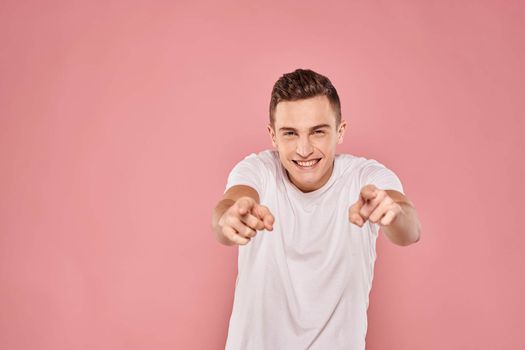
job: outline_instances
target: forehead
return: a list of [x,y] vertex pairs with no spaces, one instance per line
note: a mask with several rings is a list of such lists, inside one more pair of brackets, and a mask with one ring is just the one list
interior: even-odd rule
[[283,101],[277,104],[275,111],[275,125],[276,129],[285,126],[299,129],[302,128],[308,128],[315,125],[324,124],[335,126],[335,114],[326,96],[323,95],[310,98],[293,101]]

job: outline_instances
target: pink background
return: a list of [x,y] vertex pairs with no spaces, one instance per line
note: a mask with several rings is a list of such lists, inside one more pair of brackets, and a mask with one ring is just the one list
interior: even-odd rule
[[525,168],[523,158],[525,55],[524,5],[519,1],[413,1],[290,2],[202,1],[60,1],[3,1],[0,7],[0,345],[1,349],[224,349],[235,281],[237,249],[217,244],[210,229],[211,211],[223,192],[229,170],[245,155],[271,147],[265,128],[270,91],[277,77],[296,68],[310,68],[328,76],[340,93],[343,115],[350,125],[340,151],[377,159],[399,174],[408,196],[415,202],[423,227],[422,242],[408,247],[395,246],[381,235],[370,303],[367,350],[510,349],[525,348],[525,306],[523,208]]

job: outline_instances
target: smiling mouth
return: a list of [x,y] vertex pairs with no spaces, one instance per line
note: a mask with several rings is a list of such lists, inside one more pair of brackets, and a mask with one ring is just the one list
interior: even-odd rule
[[307,169],[312,168],[317,164],[318,164],[321,159],[313,159],[315,160],[304,161],[292,160],[297,166],[303,169]]

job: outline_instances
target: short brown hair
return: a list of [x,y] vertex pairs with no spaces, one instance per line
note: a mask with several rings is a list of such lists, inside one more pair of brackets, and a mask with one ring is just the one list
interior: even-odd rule
[[284,101],[292,101],[309,98],[321,95],[326,95],[336,115],[336,127],[341,123],[341,111],[340,100],[336,90],[328,78],[309,69],[296,69],[294,72],[287,73],[280,77],[274,85],[272,90],[269,108],[269,115],[271,124],[274,125],[275,119],[275,110],[278,103]]

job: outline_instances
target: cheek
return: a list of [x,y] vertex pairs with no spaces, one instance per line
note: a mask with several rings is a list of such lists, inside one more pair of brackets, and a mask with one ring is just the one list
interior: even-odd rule
[[337,143],[337,139],[335,138],[328,138],[324,140],[323,140],[318,143],[318,148],[324,152],[327,153],[329,153],[333,151],[335,152],[336,147]]
[[285,156],[287,156],[291,153],[292,153],[294,149],[293,144],[292,142],[288,142],[284,141],[285,142],[281,142],[278,144],[278,148],[280,152],[281,153]]
[[325,154],[329,151],[331,147],[330,146],[329,142],[328,142],[325,140],[317,140],[311,144],[313,145],[313,146],[322,153]]

